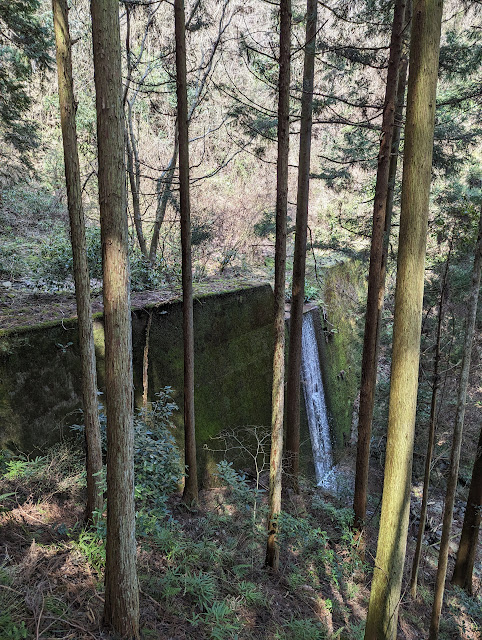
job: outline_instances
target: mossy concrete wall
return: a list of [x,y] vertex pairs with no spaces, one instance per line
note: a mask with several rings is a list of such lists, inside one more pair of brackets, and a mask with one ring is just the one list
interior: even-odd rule
[[[201,452],[211,436],[226,428],[249,424],[270,424],[271,396],[273,295],[269,284],[202,296],[194,301],[195,345],[195,397],[198,446]],[[0,337],[0,445],[9,443],[23,451],[41,450],[59,439],[61,432],[69,434],[68,425],[80,422],[80,369],[77,326],[75,320],[18,331],[5,331]],[[178,301],[133,311],[133,352],[135,399],[137,406],[141,403],[143,389],[142,366],[148,317],[153,315],[148,343],[149,375],[149,398],[166,385],[172,386],[175,401],[183,409],[182,304]],[[100,390],[104,385],[104,350],[102,317],[95,320],[95,340]],[[182,416],[180,411],[175,416],[175,423],[181,428]],[[179,441],[182,441],[182,429],[178,428]]]
[[18,331],[12,330],[3,332],[0,338],[0,446],[7,444],[23,452],[38,451],[59,440],[64,432],[68,434],[69,430],[63,427],[81,420],[77,410],[80,405],[80,371],[77,327],[76,322],[70,321],[63,323],[52,323]]
[[[273,341],[272,324],[273,294],[269,284],[200,296],[194,301],[195,345],[195,397],[197,441],[201,468],[210,472],[214,464],[210,439],[224,430],[245,425],[270,425]],[[19,330],[7,330],[0,333],[0,446],[8,444],[25,452],[40,451],[72,432],[69,426],[80,422],[80,368],[77,323],[71,320]],[[325,392],[332,429],[335,452],[339,455],[350,435],[354,400],[357,394],[361,345],[356,322],[364,289],[363,272],[356,263],[345,263],[321,269],[321,286],[323,302],[314,314]],[[183,399],[182,302],[176,301],[132,311],[135,403],[141,406],[143,389],[143,354],[148,346],[148,395],[151,400],[163,386],[172,386],[174,398],[181,410],[174,415],[178,444],[183,445],[182,413]],[[99,387],[104,389],[104,337],[102,317],[95,319],[95,338]],[[302,457],[306,471],[313,465],[307,428],[302,435]],[[146,339],[149,315],[152,319],[147,346]]]
[[331,423],[335,456],[339,456],[344,446],[348,444],[350,437],[355,400],[358,396],[362,346],[362,337],[360,333],[360,312],[366,296],[366,283],[365,272],[359,262],[349,261],[322,270],[322,303],[314,324],[317,330],[320,359],[326,400]]

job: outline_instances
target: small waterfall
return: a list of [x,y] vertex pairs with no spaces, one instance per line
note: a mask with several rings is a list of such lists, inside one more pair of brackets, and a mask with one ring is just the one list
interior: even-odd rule
[[328,475],[333,466],[332,446],[320,366],[318,349],[312,313],[305,313],[303,317],[302,334],[302,383],[309,429],[313,453],[314,464],[317,484],[322,487],[328,479]]

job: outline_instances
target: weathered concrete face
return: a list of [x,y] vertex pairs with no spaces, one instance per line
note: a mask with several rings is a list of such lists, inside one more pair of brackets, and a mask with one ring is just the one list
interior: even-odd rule
[[[203,297],[194,301],[195,389],[196,435],[200,473],[208,476],[215,471],[215,462],[226,456],[210,454],[209,450],[220,446],[210,440],[220,432],[245,425],[270,425],[273,346],[273,294],[269,285]],[[149,312],[153,313],[148,345],[149,373],[149,397],[154,398],[154,393],[167,385],[172,387],[174,400],[181,409],[173,415],[177,427],[175,437],[182,451],[183,445],[183,365],[182,306],[178,303],[133,313],[133,340],[135,400],[137,405],[141,404],[143,387],[142,380],[142,360],[145,347],[146,330]]]
[[[199,296],[194,302],[195,346],[195,402],[197,443],[201,476],[214,471],[215,462],[225,456],[212,454],[209,450],[219,448],[219,443],[212,443],[211,438],[223,431],[249,425],[270,427],[273,344],[273,294],[270,285],[248,286],[232,291]],[[69,320],[25,329],[4,331],[0,337],[0,446],[9,445],[24,452],[42,451],[63,437],[71,435],[70,425],[81,423],[80,372],[78,337],[76,321]],[[358,266],[348,263],[322,270],[322,295],[325,307],[313,314],[336,458],[349,438],[354,399],[357,393],[360,346],[355,324],[359,294],[363,288],[363,277]],[[152,317],[148,343],[148,399],[154,399],[155,393],[167,386],[172,387],[174,400],[180,409],[174,416],[176,440],[183,451],[183,374],[182,303],[177,301],[132,311],[135,403],[141,407],[143,391],[143,358],[145,353],[148,318]],[[104,335],[102,317],[97,317],[94,324],[99,389],[104,390]],[[304,407],[302,402],[301,466],[309,476],[313,471],[312,455]],[[252,461],[247,458],[238,462],[240,467],[249,466]],[[236,455],[226,451],[226,457],[232,460]]]
[[[267,285],[199,297],[194,303],[195,343],[195,381],[196,427],[199,449],[222,429],[248,424],[270,424],[271,396],[273,294],[271,288]],[[77,328],[75,322],[71,322],[7,332],[0,339],[0,445],[9,443],[23,451],[42,450],[69,432],[68,426],[83,421],[77,410],[80,406],[80,369]],[[174,417],[178,427],[182,426],[183,385],[182,307],[179,301],[133,312],[133,348],[135,403],[141,405],[143,386],[142,370],[147,321],[151,312],[152,318],[148,347],[149,370],[149,398],[166,385],[172,386],[174,399],[181,409]],[[104,355],[102,318],[95,321],[95,338],[100,390],[104,384]],[[178,428],[180,442],[182,440],[182,428]]]
[[65,432],[68,436],[69,430],[64,427],[83,420],[77,411],[80,406],[80,370],[77,327],[75,322],[34,327],[20,332],[12,331],[4,334],[0,339],[0,446],[6,444],[23,452],[41,451],[61,438]]
[[323,282],[322,291],[324,306],[315,322],[318,338],[318,342],[327,407],[332,421],[332,431],[335,459],[349,441],[355,400],[359,390],[359,381],[361,362],[362,337],[356,319],[360,317],[360,307],[365,303],[366,289],[365,273],[359,262],[353,261],[339,264],[323,270],[322,278]]

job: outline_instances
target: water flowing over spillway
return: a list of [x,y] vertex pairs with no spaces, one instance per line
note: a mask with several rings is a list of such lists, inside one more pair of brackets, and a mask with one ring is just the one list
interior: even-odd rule
[[333,458],[330,431],[328,420],[315,330],[311,313],[305,313],[303,317],[302,334],[302,382],[309,429],[313,453],[314,464],[317,484],[323,486],[328,479],[328,475],[333,466]]

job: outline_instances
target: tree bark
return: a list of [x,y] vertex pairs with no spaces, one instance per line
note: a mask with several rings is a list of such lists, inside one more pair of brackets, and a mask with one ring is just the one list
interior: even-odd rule
[[145,339],[143,353],[143,408],[146,415],[147,415],[148,396],[149,380],[149,359],[150,337],[150,333],[152,322],[152,311],[148,312],[148,317],[146,326]]
[[276,213],[275,278],[274,295],[274,348],[272,402],[272,431],[271,438],[268,530],[266,565],[275,570],[279,569],[278,521],[281,507],[282,469],[284,402],[285,350],[285,296],[288,183],[289,139],[290,113],[289,109],[290,89],[291,4],[291,0],[280,0],[280,38],[278,126],[277,190]]
[[128,230],[126,209],[124,134],[124,121],[122,105],[122,76],[119,25],[119,6],[117,0],[92,0],[91,5],[97,120],[99,198],[103,260],[103,284],[105,339],[105,362],[107,429],[107,522],[104,622],[123,638],[139,638],[139,606],[136,558],[134,484],[132,345],[128,252]]
[[137,152],[134,147],[135,142],[132,130],[132,117],[130,105],[128,105],[126,117],[129,131],[126,131],[126,145],[127,167],[133,210],[133,216],[136,233],[140,249],[145,259],[148,260],[148,255],[146,241],[144,236],[140,206],[140,164]]
[[412,0],[407,0],[405,12],[405,25],[404,40],[405,50],[400,62],[397,92],[397,102],[392,143],[389,172],[384,234],[381,273],[381,286],[379,291],[376,359],[378,367],[380,341],[384,303],[384,298],[390,239],[398,161],[400,153],[400,144],[406,93],[410,39],[410,32],[412,16]]
[[96,366],[92,314],[90,296],[90,279],[87,258],[85,230],[85,220],[83,210],[75,115],[76,107],[73,85],[71,42],[69,30],[67,0],[53,0],[52,5],[53,11],[58,77],[58,85],[66,183],[69,214],[79,332],[79,338],[82,384],[82,396],[85,427],[86,454],[87,496],[85,515],[86,522],[92,522],[93,513],[102,511],[103,499],[101,487],[102,455],[98,407]]
[[317,18],[317,0],[307,0],[306,27],[303,79],[303,90],[301,102],[300,144],[299,153],[296,225],[292,284],[292,292],[290,318],[288,371],[287,376],[287,420],[286,443],[287,478],[293,489],[298,492],[300,425],[300,382],[302,326],[304,295],[308,214],[311,144],[313,88]]
[[165,216],[173,181],[179,150],[178,136],[176,131],[174,146],[174,150],[167,168],[156,181],[156,197],[157,201],[155,221],[153,227],[149,253],[149,263],[152,268],[155,263],[159,241],[160,232]]
[[393,215],[394,199],[398,160],[400,153],[400,143],[403,124],[403,117],[405,105],[405,97],[407,85],[408,59],[410,40],[410,32],[409,25],[411,24],[412,12],[412,0],[408,0],[405,13],[406,30],[404,39],[407,49],[400,62],[397,95],[397,105],[396,109],[389,172],[385,224],[383,245],[381,279],[381,283],[378,307],[377,348],[376,359],[378,364],[379,352],[379,347],[381,332],[384,303],[384,297],[388,259],[388,253],[390,245],[391,224]]
[[461,587],[471,594],[473,589],[472,580],[482,514],[482,428],[481,430],[472,475],[468,498],[465,513],[464,520],[455,567],[452,579],[452,583]]
[[127,77],[124,89],[123,98],[123,107],[127,106],[127,110],[125,115],[127,122],[127,126],[125,129],[125,138],[127,162],[127,170],[131,194],[133,210],[133,216],[136,233],[140,249],[146,261],[148,257],[146,242],[143,230],[142,219],[140,208],[140,182],[141,178],[140,165],[137,143],[134,133],[132,118],[132,101],[128,100],[128,95],[132,77],[132,58],[130,42],[131,26],[131,14],[132,8],[127,4],[125,5],[126,19],[126,38],[125,42],[127,65]]
[[361,529],[365,523],[371,433],[377,372],[377,348],[379,328],[378,322],[380,297],[383,297],[384,282],[382,281],[383,265],[383,251],[390,164],[397,97],[397,90],[403,39],[403,32],[406,0],[396,0],[394,11],[386,86],[374,203],[366,315],[362,362],[357,452],[354,499],[355,527]]
[[457,485],[467,392],[469,377],[472,346],[475,328],[477,309],[482,267],[482,210],[481,212],[474,261],[471,286],[467,314],[467,323],[459,384],[456,413],[445,504],[442,531],[431,621],[429,633],[429,640],[436,640],[438,637],[440,617],[442,607],[448,561],[449,543],[456,489]]
[[185,441],[185,463],[188,470],[184,486],[183,500],[188,504],[198,503],[198,495],[195,423],[194,398],[194,344],[191,244],[190,202],[189,183],[189,149],[186,57],[184,0],[175,0],[174,6],[175,16],[178,129],[179,151],[180,207],[181,223],[183,310],[184,370],[184,419]]
[[399,602],[408,528],[414,431],[417,393],[427,228],[431,175],[436,92],[442,11],[442,0],[417,0],[414,5],[407,104],[407,110],[397,280],[396,288],[391,382],[384,486],[377,552],[364,639],[391,639],[396,637]]
[[441,349],[441,343],[443,312],[452,245],[453,237],[450,241],[449,251],[445,266],[440,297],[439,302],[433,376],[428,440],[424,474],[422,502],[416,546],[412,567],[412,571],[410,585],[412,599],[416,597],[418,572],[426,520],[430,480],[431,465],[435,438],[438,395],[440,383],[439,369]]

